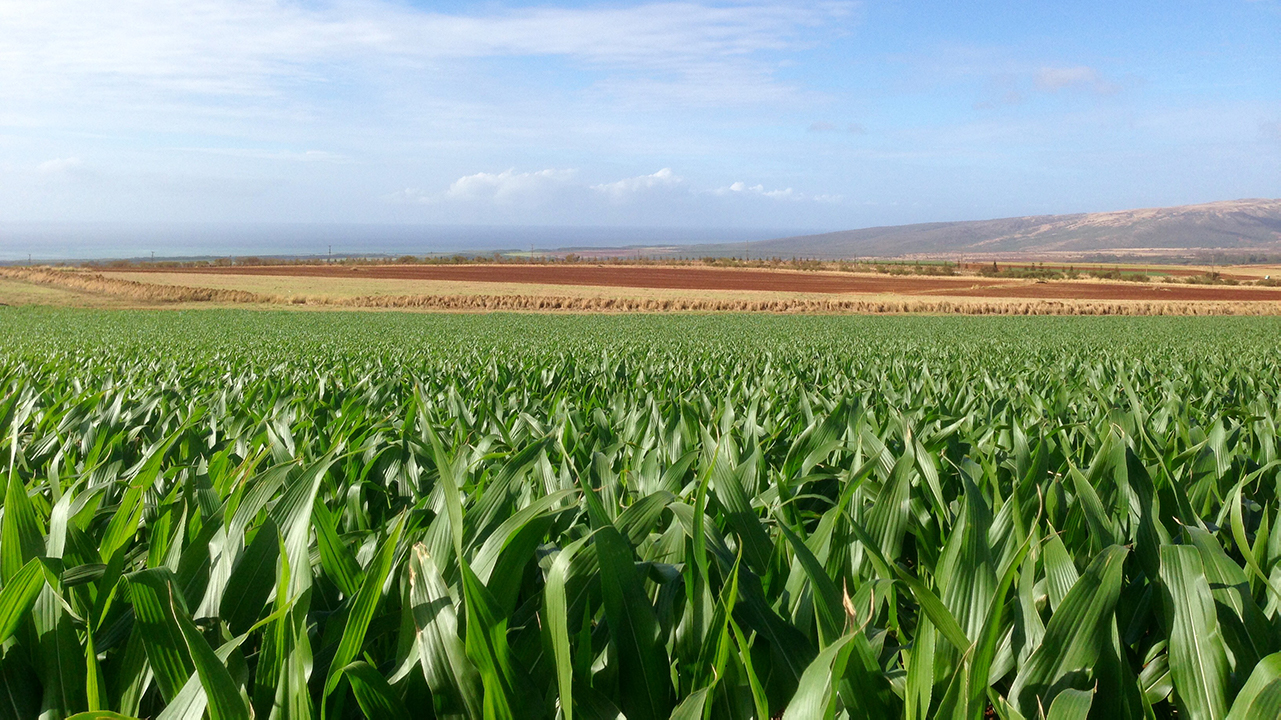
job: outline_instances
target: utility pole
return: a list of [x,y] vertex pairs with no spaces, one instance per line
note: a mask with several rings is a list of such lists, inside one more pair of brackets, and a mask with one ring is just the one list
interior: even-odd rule
[[327,262],[331,264],[332,262],[332,244],[328,244],[328,260]]

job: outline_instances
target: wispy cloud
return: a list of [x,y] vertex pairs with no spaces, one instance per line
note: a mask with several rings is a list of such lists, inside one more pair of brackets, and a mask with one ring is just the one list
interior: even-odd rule
[[763,197],[781,199],[801,199],[802,196],[794,192],[792,188],[766,190],[762,184],[748,185],[744,182],[739,181],[727,186],[713,190],[713,194],[724,196],[750,196],[754,195]]
[[1101,94],[1111,94],[1119,91],[1120,85],[1104,78],[1097,69],[1087,66],[1075,66],[1071,67],[1041,67],[1034,76],[1034,85],[1042,91],[1053,92],[1069,89],[1082,89]]
[[993,61],[989,68],[978,62],[967,70],[971,75],[988,75],[985,97],[973,104],[973,109],[989,109],[1001,106],[1014,106],[1058,95],[1069,97],[1074,95],[1105,96],[1115,95],[1135,83],[1133,79],[1122,81],[1110,78],[1097,68],[1086,65],[1032,65],[1025,62]]
[[643,201],[689,200],[709,196],[751,198],[766,200],[807,200],[830,203],[840,201],[840,195],[826,194],[807,197],[791,188],[768,189],[762,184],[750,185],[741,181],[707,190],[690,186],[669,167],[655,172],[604,183],[588,184],[577,181],[576,170],[549,169],[523,172],[513,168],[498,173],[480,172],[458,178],[443,191],[431,192],[411,187],[385,195],[383,199],[396,204],[436,205],[442,203],[465,203],[500,208],[518,204],[533,205],[544,202],[565,203],[581,207],[601,207],[604,202],[615,205]]
[[406,188],[384,196],[386,200],[399,204],[422,204],[427,205],[445,202],[490,204],[501,206],[516,204],[536,204],[569,187],[576,174],[576,170],[551,168],[537,171],[520,172],[513,168],[498,172],[479,172],[461,177],[454,181],[442,192],[429,192],[416,188]]
[[274,150],[254,148],[181,148],[187,151],[208,154],[242,158],[296,162],[321,162],[338,163],[351,161],[348,157],[343,154],[320,150],[307,150],[303,151],[287,150]]
[[817,121],[812,123],[806,130],[811,133],[837,133],[842,132],[854,135],[864,135],[868,132],[865,127],[858,123],[849,123],[842,126],[826,121]]
[[52,159],[39,163],[36,168],[37,172],[46,176],[60,175],[80,169],[83,164],[81,159],[75,155],[69,157]]
[[560,187],[574,177],[575,171],[571,169],[548,169],[531,172],[517,172],[514,168],[498,173],[481,172],[459,178],[452,183],[444,195],[447,199],[468,201],[487,200],[502,203],[536,199],[550,190]]
[[[1241,57],[1272,57],[1261,15],[1200,8],[1179,26],[1139,13],[1123,13],[1140,42],[1119,44],[1091,20],[1042,43],[1046,14],[967,6],[966,16],[987,28],[980,46],[963,27],[925,27],[909,12],[859,14],[859,0],[495,0],[479,3],[434,3],[412,0],[0,0],[0,219],[189,219],[479,223],[853,226],[1178,202],[1183,199],[1275,195],[1281,129],[1270,67]],[[1135,172],[1113,173],[1120,159]]]
[[592,189],[602,193],[617,201],[627,200],[639,194],[658,189],[668,189],[676,187],[684,181],[669,168],[663,168],[653,173],[624,179],[613,182],[593,185]]
[[824,193],[808,195],[804,193],[796,191],[792,187],[769,189],[763,184],[750,185],[745,182],[739,181],[707,192],[709,194],[725,198],[759,199],[761,201],[794,201],[798,203],[820,203],[829,205],[840,204],[845,200],[842,195],[834,193]]
[[345,60],[370,67],[432,73],[434,62],[474,58],[535,56],[562,57],[606,71],[625,72],[613,81],[616,88],[637,87],[645,83],[705,85],[708,77],[774,86],[769,67],[752,59],[760,53],[785,50],[805,44],[804,34],[850,16],[852,4],[828,3],[813,7],[776,3],[723,6],[689,2],[650,3],[629,7],[491,9],[470,14],[436,13],[389,1],[290,3],[250,0],[194,0],[180,4],[129,0],[105,4],[84,0],[47,0],[36,3],[11,3],[4,9],[0,32],[0,96],[76,88],[136,95],[147,90],[183,95],[236,96],[273,96],[291,92],[293,85],[339,80],[332,63]]

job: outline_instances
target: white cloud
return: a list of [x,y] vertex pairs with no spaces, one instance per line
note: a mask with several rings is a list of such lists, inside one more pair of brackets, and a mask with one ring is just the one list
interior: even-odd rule
[[763,198],[773,200],[803,201],[830,204],[836,204],[843,201],[843,195],[829,193],[810,195],[795,191],[792,187],[776,189],[768,189],[762,184],[749,185],[745,182],[739,181],[726,186],[709,191],[713,195],[730,198]]
[[434,205],[441,203],[505,206],[520,204],[534,204],[570,192],[584,190],[571,182],[577,173],[572,169],[547,169],[529,172],[519,172],[512,168],[498,173],[478,172],[455,179],[443,192],[430,192],[414,187],[408,187],[383,196],[383,200],[393,204]]
[[49,176],[65,174],[77,170],[82,166],[82,162],[80,158],[75,156],[51,159],[38,164],[36,169],[40,174]]
[[724,196],[733,196],[752,195],[780,199],[800,199],[804,197],[794,192],[792,188],[768,190],[761,184],[750,186],[739,180],[726,187],[719,188],[713,191],[713,194]]
[[1261,123],[1259,129],[1261,134],[1266,138],[1273,140],[1281,140],[1281,121]]
[[510,169],[498,173],[480,172],[458,178],[444,190],[435,192],[409,187],[382,196],[383,200],[392,204],[441,206],[447,203],[455,208],[490,209],[498,211],[525,210],[538,206],[569,208],[592,215],[600,211],[668,207],[687,207],[709,197],[737,198],[746,203],[767,203],[785,200],[837,204],[843,197],[835,194],[806,195],[791,188],[768,189],[762,184],[749,185],[741,181],[720,188],[704,189],[689,186],[684,179],[670,168],[663,168],[653,173],[630,177],[607,183],[587,184],[577,180],[577,170],[549,169],[525,173]]
[[1073,67],[1043,67],[1036,72],[1034,79],[1034,84],[1038,89],[1049,92],[1056,92],[1066,89],[1085,89],[1101,94],[1111,94],[1119,90],[1119,86],[1107,80],[1094,68],[1087,66],[1075,66]]
[[623,200],[642,192],[663,188],[671,188],[679,185],[684,181],[669,168],[663,168],[651,174],[628,178],[609,183],[593,185],[592,189],[605,194],[617,201]]
[[537,200],[564,186],[575,174],[574,170],[547,169],[533,172],[516,172],[514,168],[498,173],[480,172],[459,178],[452,183],[444,194],[444,199],[464,201],[491,201],[499,204]]

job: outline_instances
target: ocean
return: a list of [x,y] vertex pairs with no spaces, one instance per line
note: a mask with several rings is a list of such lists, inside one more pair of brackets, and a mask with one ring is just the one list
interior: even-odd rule
[[388,256],[509,251],[546,251],[584,248],[681,246],[711,243],[751,242],[814,232],[795,228],[752,228],[592,227],[341,224],[159,224],[137,225],[117,223],[0,224],[0,262],[9,263],[112,259],[171,259],[259,256]]

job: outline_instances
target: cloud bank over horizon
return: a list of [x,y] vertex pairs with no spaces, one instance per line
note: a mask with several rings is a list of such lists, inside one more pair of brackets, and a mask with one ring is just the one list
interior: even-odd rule
[[1099,2],[1010,13],[996,4],[801,2],[441,3],[382,0],[194,0],[185,3],[0,0],[0,222],[271,222],[829,228],[1165,205],[1281,193],[1281,49],[1281,7],[1270,0],[1116,7]]

